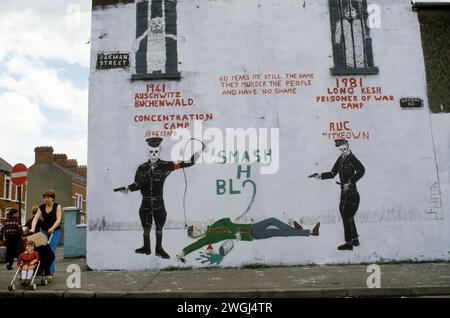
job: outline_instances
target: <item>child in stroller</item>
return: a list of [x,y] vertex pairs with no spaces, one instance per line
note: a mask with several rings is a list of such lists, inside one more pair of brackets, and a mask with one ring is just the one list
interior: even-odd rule
[[[39,275],[41,276],[41,285],[47,285],[48,283],[47,277],[50,273],[50,266],[55,259],[55,255],[52,251],[49,245],[49,241],[52,239],[52,235],[47,241],[47,236],[42,232],[27,236],[24,240],[27,247],[31,240],[35,247],[34,252],[38,254],[38,260],[34,265],[33,272],[31,272],[31,278],[28,278],[30,274],[28,270],[30,264],[27,263],[26,282],[22,281],[21,285],[25,286],[29,286],[30,289],[35,290],[37,287],[35,280],[36,276]],[[8,288],[11,291],[15,289],[15,285],[14,283],[20,271],[25,270],[21,265],[19,256],[18,262],[19,266],[15,274],[15,275]]]
[[28,240],[25,247],[25,251],[19,255],[18,260],[17,258],[17,263],[21,271],[21,276],[20,278],[22,286],[29,286],[31,282],[36,265],[38,265],[39,257],[38,252],[34,251],[35,245],[34,241]]

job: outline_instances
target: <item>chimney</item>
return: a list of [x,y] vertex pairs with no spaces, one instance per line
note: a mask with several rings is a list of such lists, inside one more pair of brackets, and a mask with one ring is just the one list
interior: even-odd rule
[[78,166],[78,168],[77,173],[82,176],[86,178],[87,176],[87,166],[85,165],[82,165]]
[[51,163],[53,159],[53,148],[50,146],[39,146],[34,149],[35,153],[35,164],[42,164]]
[[70,170],[75,173],[77,173],[78,167],[77,160],[75,159],[68,159],[67,162],[66,168]]
[[67,155],[65,154],[54,154],[53,157],[53,162],[57,164],[64,168],[67,166]]

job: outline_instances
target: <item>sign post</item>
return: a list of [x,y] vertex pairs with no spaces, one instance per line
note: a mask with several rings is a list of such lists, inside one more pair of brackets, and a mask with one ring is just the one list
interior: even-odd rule
[[22,185],[26,182],[28,174],[28,170],[26,166],[22,163],[17,163],[19,164],[14,165],[11,170],[11,182],[18,187],[17,191],[18,191],[17,195],[19,203],[19,208],[18,206],[20,218],[19,219],[21,223],[22,215],[21,211],[22,205]]

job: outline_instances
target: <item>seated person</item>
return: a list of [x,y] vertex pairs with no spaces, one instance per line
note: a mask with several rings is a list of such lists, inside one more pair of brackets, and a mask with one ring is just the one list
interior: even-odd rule
[[30,284],[34,271],[34,269],[37,264],[39,257],[38,253],[35,250],[34,252],[35,244],[33,241],[27,241],[25,249],[25,252],[21,253],[18,258],[17,263],[21,268],[21,281],[22,279],[21,285],[26,286]]
[[50,267],[55,258],[54,252],[52,251],[48,242],[47,236],[44,233],[40,232],[28,236],[25,238],[25,242],[32,241],[35,243],[35,251],[38,252],[40,264],[39,271],[43,273],[44,277],[50,275]]

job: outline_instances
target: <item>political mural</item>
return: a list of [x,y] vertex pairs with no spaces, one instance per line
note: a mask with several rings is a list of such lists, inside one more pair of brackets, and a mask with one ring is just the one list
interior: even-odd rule
[[92,269],[154,269],[170,267],[237,266],[248,264],[293,265],[448,259],[450,192],[447,155],[450,143],[445,132],[445,119],[434,127],[428,104],[426,77],[417,12],[413,11],[409,0],[265,0],[94,0],[92,15],[91,62],[89,102],[88,184],[89,200],[87,246],[87,262]]

